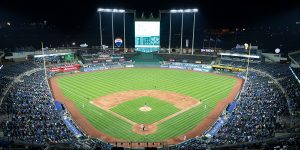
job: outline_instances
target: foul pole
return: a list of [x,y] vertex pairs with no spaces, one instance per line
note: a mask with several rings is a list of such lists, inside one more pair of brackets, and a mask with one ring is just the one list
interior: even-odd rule
[[245,82],[247,82],[249,69],[250,59],[251,46],[251,42],[248,49],[248,52],[249,50],[248,55],[247,65],[246,72],[246,77]]

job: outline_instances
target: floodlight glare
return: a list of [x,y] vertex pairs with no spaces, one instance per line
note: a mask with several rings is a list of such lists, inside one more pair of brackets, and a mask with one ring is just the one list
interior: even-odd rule
[[110,9],[105,9],[105,12],[112,12],[114,10]]
[[245,49],[247,50],[249,46],[248,43],[245,43],[244,46]]
[[172,9],[168,12],[173,13],[194,13],[198,12],[198,9]]
[[98,8],[97,11],[100,12],[107,12],[120,13],[125,13],[125,10],[123,9],[108,9]]
[[190,9],[186,9],[183,11],[188,13],[193,11]]
[[120,14],[121,13],[124,13],[126,11],[123,9],[119,9]]
[[169,13],[176,13],[178,11],[173,9],[169,11],[171,12]]

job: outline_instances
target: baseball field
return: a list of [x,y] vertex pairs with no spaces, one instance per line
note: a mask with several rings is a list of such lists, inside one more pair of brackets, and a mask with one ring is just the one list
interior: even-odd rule
[[[241,86],[241,80],[233,77],[225,76],[214,74],[180,70],[153,68],[132,68],[130,69],[120,69],[86,73],[82,73],[55,77],[50,80],[54,97],[66,105],[73,118],[82,129],[89,134],[108,141],[117,140],[142,142],[143,141],[152,142],[163,141],[189,135],[191,131],[200,133],[197,129],[202,122],[217,117],[222,110],[215,111],[218,109],[223,109],[234,98]],[[213,111],[214,117],[208,117]]]

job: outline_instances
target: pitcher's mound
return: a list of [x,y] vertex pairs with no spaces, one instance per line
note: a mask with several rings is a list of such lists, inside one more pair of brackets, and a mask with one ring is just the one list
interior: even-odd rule
[[139,110],[145,112],[151,111],[153,109],[151,107],[147,106],[142,106],[144,107],[140,107]]

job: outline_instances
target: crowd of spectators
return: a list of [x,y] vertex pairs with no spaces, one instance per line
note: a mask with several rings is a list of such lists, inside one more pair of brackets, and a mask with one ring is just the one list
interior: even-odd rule
[[299,80],[300,80],[300,68],[292,68],[293,71]]
[[[215,136],[209,139],[205,137],[191,139],[172,148],[175,149],[205,149],[208,147],[214,147],[220,145],[229,145],[227,144],[240,145],[236,148],[243,147],[239,144],[255,142],[259,143],[256,145],[249,145],[251,147],[259,146],[255,148],[296,149],[300,146],[296,144],[295,138],[286,138],[280,143],[276,143],[277,139],[274,140],[273,143],[265,142],[260,142],[266,139],[273,139],[276,131],[284,130],[285,124],[276,120],[283,115],[288,115],[288,105],[299,109],[300,99],[300,85],[292,74],[287,64],[263,63],[251,62],[248,67],[265,72],[271,75],[273,78],[278,79],[288,96],[289,100],[287,102],[283,93],[276,86],[272,79],[262,74],[258,74],[254,72],[250,72],[249,79],[246,83],[240,95],[240,98],[235,109],[232,114],[230,114],[227,122],[218,132]],[[227,60],[222,60],[221,63],[230,66],[246,68],[247,62]],[[299,75],[299,69],[293,69],[296,75]],[[299,135],[298,137],[297,136],[299,142]]]
[[290,55],[296,62],[300,63],[300,52],[298,52],[298,53]]
[[3,67],[0,72],[0,76],[13,77],[15,77],[24,72],[28,70],[32,69],[37,66],[36,65],[30,62],[22,62],[18,63],[9,63],[3,64]]
[[[290,66],[288,64],[270,63],[254,63],[250,62],[249,64],[249,68],[251,68],[264,71],[268,73],[272,76],[276,78],[281,78],[291,74],[291,73],[288,67]],[[239,61],[227,60],[222,59],[221,62],[221,64],[237,67],[246,68],[248,63],[246,62]]]
[[162,60],[169,61],[189,63],[196,63],[194,62],[198,61],[198,63],[205,64],[211,64],[213,60],[214,61],[216,57],[214,56],[207,56],[191,55],[187,55],[171,54],[165,54],[157,53],[159,54],[154,54],[159,56],[164,59]]
[[[300,84],[292,73],[290,69],[288,64],[268,63],[250,63],[249,66],[251,68],[265,72],[269,73],[270,75],[276,79],[277,79],[284,89],[289,99],[288,100],[288,104],[289,108],[293,111],[299,111],[300,109]],[[236,61],[227,60],[223,60],[222,59],[221,64],[232,65],[230,66],[240,67],[244,67],[248,64],[246,62]],[[299,68],[293,68],[293,72],[294,71],[296,75],[299,75]]]
[[68,145],[73,148],[80,149],[92,149],[98,147],[107,148],[111,147],[110,145],[100,141],[83,137],[79,139],[74,136],[64,123],[61,116],[58,111],[56,111],[54,103],[52,100],[51,92],[48,89],[43,71],[38,71],[31,74],[27,74],[20,78],[20,81],[14,83],[14,86],[12,86],[4,100],[1,106],[2,115],[7,117],[2,118],[0,125],[4,135],[8,141],[20,141],[28,143],[39,144],[44,146],[63,143]]
[[[211,146],[231,144],[236,144],[260,141],[274,136],[276,130],[284,128],[284,126],[276,121],[277,117],[288,112],[287,105],[300,108],[299,103],[300,99],[300,84],[296,84],[296,79],[291,74],[286,65],[278,64],[275,65],[251,63],[251,67],[268,72],[269,74],[278,79],[284,79],[279,81],[287,93],[290,99],[288,102],[293,102],[288,104],[283,94],[272,81],[272,79],[256,72],[249,71],[249,79],[245,84],[238,101],[235,110],[229,115],[226,123],[220,129],[216,135],[209,139],[203,138],[194,138],[176,146],[175,149],[203,149]],[[109,148],[112,146],[101,141],[87,138],[83,140],[77,139],[66,126],[62,120],[61,116],[55,109],[51,94],[48,88],[42,71],[38,71],[26,76],[21,77],[21,82],[16,82],[9,91],[1,106],[1,113],[8,117],[0,123],[4,136],[12,140],[16,140],[45,145],[56,143],[68,143],[76,148],[91,149],[96,147]],[[22,73],[35,67],[35,64],[28,63],[23,63],[11,64],[0,71],[0,88],[5,87],[17,76]],[[225,60],[225,64],[229,64],[235,66],[245,66],[245,62],[229,61]],[[244,77],[245,73],[240,73],[238,77]]]
[[284,150],[298,150],[300,146],[299,144],[300,138],[299,134],[291,134],[287,136],[277,137],[275,137],[273,138],[260,141],[245,143],[236,144],[232,145],[228,145],[216,146],[215,149],[255,149],[265,149]]
[[248,142],[257,141],[272,137],[274,136],[274,132],[276,128],[280,127],[280,125],[276,124],[276,117],[277,117],[287,112],[287,104],[283,94],[276,86],[269,77],[267,77],[251,72],[247,81],[244,86],[244,88],[240,95],[240,99],[237,103],[237,106],[234,111],[227,123],[218,133],[213,139],[215,145],[230,144],[234,144]]
[[126,61],[122,62],[113,62],[101,63],[97,63],[86,65],[87,66],[83,67],[83,71],[86,72],[97,71],[101,70],[114,69],[124,68],[128,67],[132,67],[134,66],[134,62],[130,61]]
[[[55,64],[64,62],[64,60],[60,57],[62,56],[47,56],[49,57],[45,57],[45,61],[50,64]],[[43,63],[43,57],[36,57],[38,58],[34,58],[34,62],[39,63]]]
[[13,49],[11,50],[15,52],[21,52],[19,51],[24,52],[28,52],[37,51],[35,50],[37,49],[32,46],[24,46],[20,47],[16,47]]
[[292,111],[299,111],[300,109],[300,82],[299,84],[297,80],[294,75],[290,75],[288,76],[282,80],[279,81],[279,82],[285,90],[287,94],[289,99],[288,101],[289,107],[290,107]]
[[21,79],[24,82],[18,82],[11,88],[5,101],[7,105],[4,105],[7,107],[2,107],[5,111],[10,117],[2,123],[4,135],[10,138],[39,144],[56,143],[61,143],[66,142],[72,138],[69,130],[67,129],[62,120],[55,110],[54,106],[51,101],[51,94],[47,88],[46,82],[42,71],[34,73],[29,76],[25,76]]
[[5,76],[0,75],[0,97],[5,96],[3,94],[6,88],[12,80],[13,79],[8,78]]
[[239,100],[237,101],[237,105],[234,111],[230,114],[228,119],[224,126],[221,128],[215,136],[207,140],[203,140],[203,138],[195,139],[190,140],[181,144],[176,148],[185,149],[202,149],[208,146],[224,145],[229,144],[237,144],[258,141],[274,137],[275,131],[282,128],[284,126],[276,121],[276,117],[287,113],[287,104],[285,98],[281,92],[272,81],[270,78],[250,71],[248,82],[246,82],[244,87],[240,94]]
[[112,59],[113,56],[121,56],[121,53],[118,51],[112,52],[114,51],[106,50],[99,50],[93,49],[95,50],[87,50],[89,51],[79,50],[78,53],[80,59],[81,57],[82,62],[86,64],[97,63],[99,62],[100,63],[106,62],[107,58],[108,59],[112,61],[117,61]]
[[32,69],[37,66],[34,65],[34,64],[27,62],[21,62],[23,63],[18,63],[4,64],[0,71],[0,97],[4,96],[3,95],[3,93],[6,88],[13,79],[13,78],[26,71],[27,70]]

